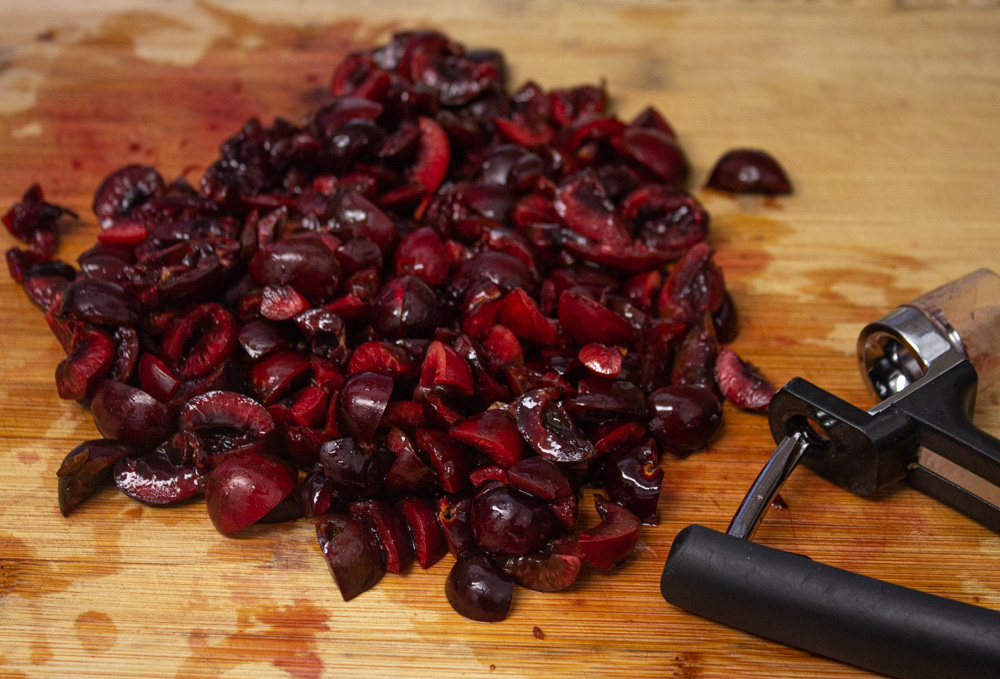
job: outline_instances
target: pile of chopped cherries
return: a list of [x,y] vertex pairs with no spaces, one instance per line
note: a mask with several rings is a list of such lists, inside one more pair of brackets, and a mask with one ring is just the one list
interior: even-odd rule
[[[507,616],[515,584],[545,592],[573,584],[585,560],[601,570],[616,567],[634,551],[642,523],[655,524],[662,479],[660,452],[683,456],[708,446],[720,429],[722,397],[750,410],[765,411],[774,388],[726,345],[737,334],[737,314],[706,239],[710,215],[684,188],[690,167],[670,125],[651,107],[626,124],[608,113],[605,89],[591,86],[545,91],[531,81],[508,95],[503,56],[494,50],[467,50],[437,31],[400,32],[386,46],[349,55],[333,74],[330,100],[299,125],[280,118],[267,127],[254,118],[224,143],[196,189],[181,178],[167,185],[154,168],[128,165],[107,176],[93,198],[100,242],[78,258],[79,270],[55,258],[59,219],[76,214],[46,201],[37,184],[2,219],[10,232],[29,247],[6,252],[11,275],[41,309],[67,355],[55,371],[58,394],[89,407],[103,439],[85,442],[68,454],[59,472],[59,508],[66,515],[111,479],[124,494],[150,505],[168,505],[204,494],[211,522],[226,536],[258,523],[314,518],[320,544],[345,601],[416,562],[426,570],[449,551],[457,558],[445,585],[450,604],[465,617],[492,622]],[[717,189],[777,194],[791,189],[774,159],[760,151],[738,150],[723,156],[708,183]],[[588,484],[604,489],[595,497],[600,523],[577,530],[579,491]]]

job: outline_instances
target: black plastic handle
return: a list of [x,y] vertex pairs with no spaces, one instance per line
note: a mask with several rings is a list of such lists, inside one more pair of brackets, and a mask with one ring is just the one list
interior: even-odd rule
[[674,540],[661,579],[661,593],[670,604],[707,618],[823,656],[902,679],[953,677],[995,679],[1000,676],[1000,613],[995,611],[924,593],[815,562],[804,556],[776,550],[694,524],[682,530]]

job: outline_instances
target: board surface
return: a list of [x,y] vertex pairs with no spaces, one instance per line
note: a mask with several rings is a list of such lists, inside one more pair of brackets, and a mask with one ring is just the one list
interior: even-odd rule
[[[218,145],[251,115],[297,117],[319,102],[333,66],[348,50],[382,41],[396,28],[438,27],[470,46],[497,46],[507,53],[514,86],[530,77],[548,88],[606,79],[617,112],[628,118],[650,103],[658,107],[678,131],[700,187],[717,156],[732,147],[764,147],[782,161],[795,185],[795,195],[775,201],[695,191],[713,215],[711,238],[741,314],[742,331],[734,346],[780,384],[798,374],[860,406],[872,405],[857,373],[853,346],[860,328],[900,303],[981,266],[1000,270],[1000,76],[1000,12],[996,3],[947,5],[931,2],[537,2],[470,0],[460,3],[267,1],[246,3],[37,0],[0,5],[0,208],[5,209],[35,180],[52,200],[78,210],[84,221],[64,234],[62,257],[70,261],[93,241],[97,227],[88,206],[99,179],[117,166],[137,161],[197,180]],[[0,284],[0,677],[366,677],[375,676],[648,677],[855,677],[866,673],[701,620],[663,602],[657,582],[673,536],[691,522],[723,530],[772,447],[765,419],[726,407],[726,432],[710,449],[684,460],[666,459],[661,525],[645,530],[636,556],[612,575],[587,570],[569,591],[546,595],[519,590],[509,620],[492,626],[468,621],[451,612],[442,590],[451,557],[430,570],[385,577],[376,589],[345,605],[333,585],[309,523],[249,529],[244,537],[224,538],[213,529],[200,503],[162,510],[139,505],[109,488],[65,520],[57,510],[55,471],[70,448],[97,434],[87,411],[57,396],[52,375],[63,354],[41,315],[3,271]],[[780,492],[787,508],[771,510],[756,537],[760,542],[875,577],[1000,610],[1000,537],[907,487],[876,500],[861,500],[801,469]],[[981,393],[976,418],[983,429],[1000,434],[1000,388]]]

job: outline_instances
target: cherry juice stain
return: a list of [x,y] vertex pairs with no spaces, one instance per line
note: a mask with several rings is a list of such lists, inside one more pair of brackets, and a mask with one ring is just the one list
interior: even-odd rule
[[47,595],[65,592],[77,581],[113,575],[121,570],[121,554],[118,544],[120,529],[105,520],[93,525],[91,534],[81,539],[80,543],[87,546],[71,559],[61,560],[34,548],[22,539],[9,534],[0,533],[0,607],[5,597],[15,595],[28,599],[36,599]]
[[39,557],[38,553],[24,541],[11,535],[0,535],[0,606],[5,597],[16,594],[26,598],[35,598],[65,591],[70,586],[70,578],[60,574],[56,567],[47,559]]
[[[99,30],[65,46],[46,69],[45,78],[37,91],[35,107],[0,119],[0,162],[6,170],[0,181],[0,197],[10,203],[31,183],[38,180],[53,198],[73,207],[91,224],[90,199],[102,178],[122,164],[140,162],[154,165],[169,180],[183,173],[196,184],[202,171],[216,157],[219,143],[236,133],[251,116],[268,123],[277,115],[296,122],[327,95],[326,84],[334,67],[348,52],[370,45],[374,37],[391,30],[395,24],[363,25],[356,19],[303,28],[256,22],[248,17],[199,3],[196,11],[208,16],[215,28],[199,58],[189,66],[143,57],[144,38],[164,30],[192,32],[192,43],[204,36],[193,34],[204,29],[155,12],[131,12],[108,19]],[[41,123],[41,135],[13,140],[10,132],[33,123]]]
[[90,610],[80,614],[76,619],[74,626],[77,639],[85,651],[92,656],[100,655],[110,650],[116,645],[118,637],[118,630],[111,618],[105,612]]
[[37,463],[40,459],[40,454],[34,450],[18,450],[16,453],[17,459],[23,464],[29,466]]
[[298,600],[289,606],[262,606],[238,609],[236,632],[229,634],[216,634],[198,630],[192,632],[189,638],[190,654],[176,674],[176,679],[182,679],[223,674],[246,663],[255,662],[266,662],[298,679],[318,679],[323,676],[323,662],[317,648],[316,634],[329,630],[327,613],[306,600]]
[[52,660],[53,654],[50,644],[44,636],[33,639],[29,642],[29,660],[32,665],[37,665],[44,664]]

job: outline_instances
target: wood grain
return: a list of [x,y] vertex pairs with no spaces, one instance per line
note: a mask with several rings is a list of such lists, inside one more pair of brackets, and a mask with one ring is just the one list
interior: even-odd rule
[[[121,1],[99,5],[45,0],[0,6],[0,206],[10,205],[33,180],[86,219],[65,234],[63,256],[71,259],[95,239],[89,199],[103,174],[127,162],[154,163],[167,175],[199,176],[218,143],[251,115],[296,117],[310,108],[340,55],[405,26],[439,26],[469,45],[503,47],[517,82],[530,77],[549,87],[605,79],[623,117],[654,103],[672,120],[694,165],[697,187],[721,152],[736,146],[766,147],[789,169],[797,193],[778,202],[699,193],[714,217],[712,239],[741,312],[742,333],[735,346],[779,383],[799,374],[859,405],[871,405],[856,372],[852,345],[862,325],[922,292],[983,265],[998,268],[1000,181],[1000,13],[995,7],[892,2],[853,3],[535,2],[468,0],[460,5],[389,2],[258,2],[251,6]],[[726,408],[726,433],[711,449],[685,460],[667,460],[662,525],[645,531],[637,556],[611,576],[589,571],[570,590],[553,596],[519,591],[512,616],[501,625],[472,624],[451,612],[442,592],[450,557],[429,571],[386,577],[377,588],[346,605],[337,594],[308,524],[256,528],[233,540],[216,534],[199,503],[165,510],[137,505],[110,488],[66,520],[57,511],[55,471],[68,449],[97,434],[86,411],[57,397],[51,378],[62,353],[42,318],[5,274],[0,279],[0,677],[256,677],[485,676],[854,677],[865,673],[696,618],[661,601],[658,577],[674,534],[692,521],[722,529],[772,447],[764,419]],[[756,539],[839,567],[1000,610],[1000,537],[907,487],[874,501],[858,499],[802,470],[780,492],[789,508],[770,512]],[[1000,433],[1000,393],[982,393],[976,420],[987,430]]]

